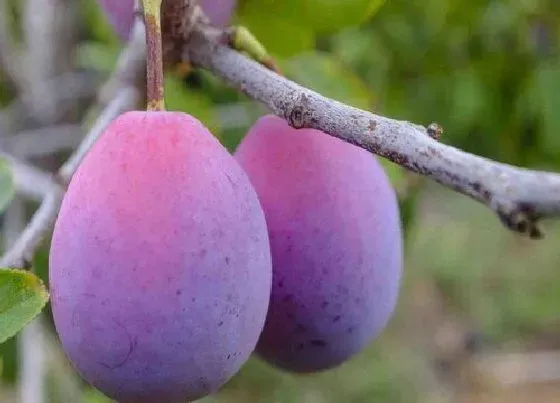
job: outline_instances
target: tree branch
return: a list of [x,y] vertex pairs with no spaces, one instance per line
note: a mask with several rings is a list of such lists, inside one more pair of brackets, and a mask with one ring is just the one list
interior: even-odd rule
[[18,192],[36,201],[41,201],[58,186],[55,182],[52,176],[33,166],[15,158],[0,149],[0,157],[9,163],[15,186]]
[[[13,245],[0,260],[0,267],[25,267],[30,260],[37,247],[54,224],[64,195],[64,189],[51,180],[51,185],[40,206],[25,229]],[[87,152],[111,121],[119,115],[135,106],[138,100],[137,91],[127,87],[110,103],[100,116],[98,120],[76,151],[57,173],[62,181],[68,182]],[[25,176],[26,180],[15,181],[21,185],[20,189],[24,189],[45,179],[41,174],[22,163],[8,157],[9,162],[14,170],[16,178]],[[23,185],[26,181],[30,182]]]
[[[122,53],[117,65],[117,69],[105,87],[110,88],[115,97],[104,107],[105,97],[100,97],[100,105],[102,110],[89,132],[80,145],[63,166],[58,170],[57,176],[60,183],[67,183],[91,147],[113,119],[128,110],[133,109],[139,102],[139,93],[136,87],[139,83],[144,71],[145,60],[141,56],[145,50],[137,43],[144,40],[141,34],[144,30],[137,25],[143,25],[138,21],[135,28],[137,34]],[[24,267],[55,222],[64,194],[62,186],[51,180],[52,187],[43,196],[43,201],[27,226],[13,245],[0,260],[0,267]],[[32,192],[30,184],[42,182],[48,175],[25,164],[3,153],[14,170],[17,188],[21,192]],[[41,194],[46,189],[41,186]]]
[[274,73],[221,43],[222,34],[202,25],[189,38],[184,47],[184,57],[193,64],[209,70],[253,99],[262,102],[275,114],[286,119],[290,125],[296,128],[315,128],[388,159],[414,172],[426,176],[439,183],[483,203],[496,212],[503,223],[512,230],[538,238],[543,236],[537,225],[540,218],[560,216],[560,175],[523,169],[489,160],[440,143],[434,139],[425,127],[405,121],[391,119],[345,105],[316,93]]

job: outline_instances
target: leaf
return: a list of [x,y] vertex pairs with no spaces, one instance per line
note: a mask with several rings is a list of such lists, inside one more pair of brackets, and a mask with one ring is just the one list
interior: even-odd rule
[[288,57],[303,51],[311,49],[315,44],[315,35],[313,29],[306,20],[305,15],[298,0],[248,0],[240,7],[238,14],[240,24],[246,26],[255,37],[262,43],[269,53],[281,57]]
[[556,67],[541,67],[535,73],[534,87],[540,99],[540,116],[543,125],[542,138],[545,149],[549,150],[550,152],[557,153],[560,151],[560,120],[557,113],[560,107],[560,73]]
[[352,106],[364,109],[371,109],[373,101],[373,96],[367,89],[366,85],[357,74],[328,54],[319,52],[309,52],[290,59],[286,64],[285,69],[288,76],[297,82],[314,90],[326,96],[348,104]]
[[323,34],[328,33],[332,33],[347,27],[358,25],[367,21],[376,13],[385,2],[385,0],[304,0],[303,3],[307,14],[309,18],[308,21],[316,32]]
[[370,19],[386,0],[246,0],[241,5],[238,11],[239,22],[246,26],[265,47],[271,53],[281,57],[288,57],[314,47],[316,35],[333,33],[347,27],[358,25]]
[[76,58],[77,58],[77,64],[81,67],[88,69],[92,68],[106,72],[111,72],[114,68],[119,56],[120,50],[118,47],[113,46],[109,46],[99,42],[84,42],[78,46]]
[[219,132],[219,125],[215,115],[212,100],[204,91],[186,87],[182,81],[176,77],[169,75],[164,78],[166,109],[173,111],[180,111],[185,112],[193,116],[199,120],[213,133]]
[[7,207],[11,201],[14,195],[15,191],[14,183],[12,174],[8,164],[4,159],[0,159],[0,213],[2,213]]
[[30,272],[20,270],[4,269],[0,269],[0,343],[2,343],[16,334],[35,317],[39,314],[49,299],[49,295],[47,290],[39,278]]

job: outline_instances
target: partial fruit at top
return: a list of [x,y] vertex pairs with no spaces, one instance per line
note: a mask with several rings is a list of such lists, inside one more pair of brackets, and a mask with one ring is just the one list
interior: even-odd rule
[[[134,21],[134,10],[135,0],[98,0],[101,6],[106,14],[109,21],[122,41],[128,41],[130,34]],[[236,0],[200,0],[199,4],[205,12],[213,24],[220,26],[225,26],[230,20],[236,5]]]

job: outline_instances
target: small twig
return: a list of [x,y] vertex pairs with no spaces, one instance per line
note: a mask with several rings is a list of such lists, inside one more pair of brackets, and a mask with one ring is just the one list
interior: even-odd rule
[[57,189],[47,195],[18,239],[0,260],[0,267],[12,267],[19,268],[26,267],[31,260],[36,249],[39,245],[54,223],[62,200],[63,192]]
[[59,125],[43,127],[38,129],[22,131],[8,136],[4,139],[0,138],[0,148],[6,150],[7,153],[19,158],[30,158],[39,157],[52,154],[60,151],[73,150],[79,145],[84,136],[82,126],[75,124],[63,124]]
[[36,201],[40,201],[59,186],[55,182],[52,176],[33,166],[23,162],[0,150],[0,157],[9,163],[12,173],[15,186],[18,192]]
[[128,110],[134,108],[138,101],[138,91],[134,88],[129,87],[122,90],[110,104],[105,108],[88,134],[83,140],[80,145],[59,171],[59,176],[64,182],[69,181],[87,153],[113,119]]
[[190,35],[190,40],[186,42],[184,58],[193,64],[209,70],[253,99],[261,102],[277,115],[286,119],[290,125],[296,128],[315,128],[384,157],[412,171],[428,177],[441,184],[483,203],[495,211],[507,227],[535,238],[543,236],[537,225],[540,218],[560,216],[560,174],[533,171],[492,161],[443,144],[430,137],[427,129],[422,126],[405,121],[394,120],[349,106],[323,96],[274,73],[239,53],[220,43],[220,35],[206,29],[200,29]]
[[[33,97],[41,97],[50,103],[56,105],[55,110],[51,113],[46,110],[38,110],[41,121],[41,126],[46,126],[56,124],[61,118],[65,114],[72,108],[76,106],[77,101],[93,99],[101,82],[97,76],[93,75],[91,72],[69,72],[50,79],[48,84],[40,88],[45,91],[49,88],[63,88],[63,91],[48,92],[40,92],[38,87],[32,95],[28,92],[23,92],[5,108],[0,111],[0,125],[3,129],[12,132],[18,131],[31,121],[36,120],[37,118],[34,111],[26,106],[33,103]],[[41,104],[36,107],[41,109]]]
[[145,85],[144,80],[146,68],[146,50],[145,27],[141,17],[137,16],[128,45],[123,50],[118,61],[114,72],[100,90],[98,98],[98,102],[101,107],[106,106],[122,88],[129,87],[139,87]]
[[[27,48],[27,59],[28,71],[27,77],[28,87],[26,93],[30,94],[28,106],[33,110],[34,114],[39,120],[52,122],[52,115],[58,112],[56,103],[52,103],[52,95],[68,89],[61,87],[53,86],[51,82],[52,78],[73,70],[73,53],[75,45],[77,23],[76,18],[78,7],[75,0],[27,0],[24,9],[24,30]],[[51,95],[48,97],[44,97],[45,92]]]
[[[52,181],[51,188],[44,198],[40,206],[23,232],[12,247],[7,251],[0,261],[0,267],[25,267],[27,261],[31,259],[33,254],[45,236],[54,224],[63,198],[64,192],[63,188]],[[134,107],[138,100],[136,89],[127,88],[105,109],[94,126],[88,134],[80,146],[58,173],[59,178],[65,182],[69,181],[75,171],[90,148],[112,120],[125,111]],[[24,172],[23,166],[16,166],[11,158],[10,163],[17,171]],[[39,179],[39,175],[34,171],[34,178],[27,177],[33,181]]]
[[[22,370],[19,382],[19,394],[20,402],[25,403],[40,403],[44,401],[44,373],[45,369],[44,352],[44,348],[40,331],[40,316],[27,325],[22,331],[18,337],[18,343],[22,346],[19,350],[19,356]],[[3,234],[4,248],[9,249],[17,241],[19,233],[25,226],[25,208],[24,201],[17,196],[12,202],[6,213],[4,223]]]

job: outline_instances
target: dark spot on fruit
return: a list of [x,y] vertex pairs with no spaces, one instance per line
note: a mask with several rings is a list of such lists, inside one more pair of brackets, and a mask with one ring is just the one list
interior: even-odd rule
[[282,279],[278,284],[279,289],[280,288],[283,288],[284,284],[284,283]]
[[229,360],[231,358],[231,354],[228,354],[227,356],[227,360]]
[[307,328],[303,325],[299,323],[297,323],[295,328],[294,331],[297,334],[301,334],[306,332],[307,330]]
[[201,249],[199,253],[201,257],[202,257],[206,256],[207,252],[207,250],[205,249]]
[[194,297],[192,297],[191,302],[195,302],[196,300],[196,298]]
[[338,315],[333,318],[333,323],[335,323],[339,321],[340,321],[341,317],[342,316]]
[[225,262],[228,266],[230,262],[230,258],[229,257],[225,257]]
[[310,345],[314,346],[315,347],[325,347],[327,343],[323,340],[317,339],[312,339],[314,340],[310,340]]
[[354,330],[354,328],[355,327],[351,326],[347,328],[347,333],[352,334]]
[[221,327],[224,323],[225,322],[221,321],[218,323],[218,327]]
[[182,290],[178,289],[176,291],[176,295],[178,296],[182,294]]
[[322,303],[322,308],[324,309],[328,307],[329,306],[329,302],[326,301]]

